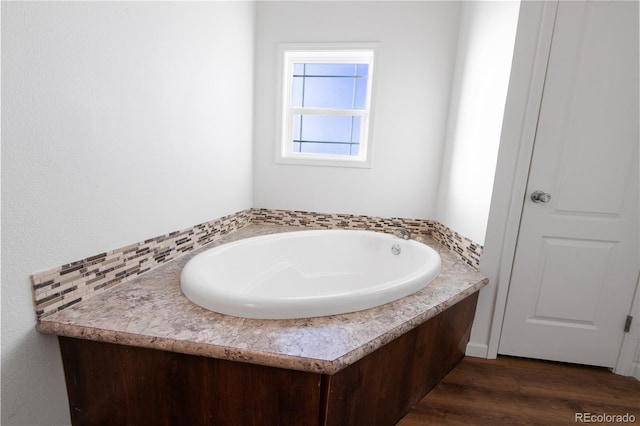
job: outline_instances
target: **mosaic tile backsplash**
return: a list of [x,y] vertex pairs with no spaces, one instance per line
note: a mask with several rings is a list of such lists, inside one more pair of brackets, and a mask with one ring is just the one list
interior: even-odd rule
[[429,234],[441,244],[446,247],[473,268],[478,269],[483,247],[434,220],[398,218],[386,218],[358,215],[336,214],[328,214],[309,212],[282,210],[253,209],[252,223],[279,224],[311,228],[321,228],[334,229],[338,228],[353,229],[360,229],[387,232],[392,232],[393,227],[403,227],[407,229],[413,234]]
[[134,278],[158,266],[207,244],[219,237],[253,223],[295,226],[303,228],[358,229],[387,232],[398,226],[408,229],[414,236],[430,235],[473,268],[478,269],[483,247],[462,236],[436,221],[419,219],[395,218],[386,218],[358,215],[334,214],[268,209],[249,209],[179,231],[92,256],[35,274],[31,275],[36,316],[41,318],[69,307],[110,288]]
[[387,218],[359,215],[337,214],[329,214],[310,212],[283,210],[253,209],[252,223],[256,223],[294,226],[310,228],[319,228],[336,229],[341,228],[391,232],[394,227],[404,227],[415,234],[430,234],[434,229],[431,221],[418,219],[394,218]]
[[251,221],[251,210],[246,210],[183,230],[160,236],[114,250],[102,253],[55,268],[31,275],[36,315],[40,318],[64,309],[92,296],[140,275],[162,264],[209,243],[218,237],[248,225]]

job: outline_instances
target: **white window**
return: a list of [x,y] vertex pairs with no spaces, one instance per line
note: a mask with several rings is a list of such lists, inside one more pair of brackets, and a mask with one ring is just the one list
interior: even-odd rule
[[281,113],[280,133],[277,138],[276,159],[278,163],[360,167],[371,167],[371,142],[370,133],[372,84],[373,80],[374,48],[371,44],[321,46],[306,44],[304,45],[280,45],[282,86],[280,103]]

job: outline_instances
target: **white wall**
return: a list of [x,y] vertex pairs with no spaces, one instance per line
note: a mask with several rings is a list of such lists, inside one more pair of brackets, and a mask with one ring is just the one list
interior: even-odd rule
[[[457,42],[460,2],[259,2],[257,6],[256,80],[254,154],[254,207],[277,208],[326,212],[428,218],[434,217],[450,91]],[[277,76],[276,47],[279,42],[380,42],[375,71],[377,86],[373,132],[373,165],[371,169],[286,165],[274,164],[274,145],[277,104],[276,97]]]
[[[436,219],[478,242],[483,242],[499,133],[498,113],[504,104],[505,68],[508,41],[495,34],[515,27],[514,4],[475,2],[307,2],[89,2],[2,2],[2,405],[1,424],[65,424],[69,422],[66,394],[56,339],[35,332],[29,274],[251,207],[259,207]],[[373,169],[276,165],[274,161],[276,101],[276,46],[278,42],[318,42],[347,41],[381,42],[376,67],[377,86]],[[477,161],[477,157],[494,150],[487,160]],[[452,173],[467,177],[458,182]],[[496,85],[489,95],[483,89]]]
[[70,423],[65,388],[56,338],[36,333],[29,274],[252,207],[252,98],[255,4],[248,2],[134,2],[2,2],[2,425],[49,425]]
[[455,68],[442,169],[435,219],[452,229],[480,244],[484,243],[498,150],[518,17],[519,1],[478,1],[474,2],[463,2]]
[[[525,1],[521,4],[503,125],[485,244],[480,271],[489,278],[489,285],[480,290],[470,341],[467,347],[467,355],[496,358],[513,258],[515,252],[520,216],[537,123],[538,110],[541,100],[548,54],[555,15],[555,6],[554,2]],[[503,302],[497,307],[496,300]]]

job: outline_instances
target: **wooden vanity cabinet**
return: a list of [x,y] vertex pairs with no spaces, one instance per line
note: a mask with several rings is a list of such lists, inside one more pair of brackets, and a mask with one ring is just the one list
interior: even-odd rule
[[353,426],[394,425],[462,359],[469,337],[477,299],[477,292],[419,326],[390,342],[351,365],[331,375],[285,369],[137,347],[64,337],[59,337],[69,399],[72,424],[77,425],[185,425],[189,426],[208,425],[282,425],[286,426],[319,425]]

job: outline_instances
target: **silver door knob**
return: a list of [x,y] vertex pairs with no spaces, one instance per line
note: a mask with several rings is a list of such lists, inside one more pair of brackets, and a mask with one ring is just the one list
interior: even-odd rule
[[538,190],[531,194],[531,200],[535,203],[546,203],[550,202],[552,196],[548,193],[544,193],[546,192]]

